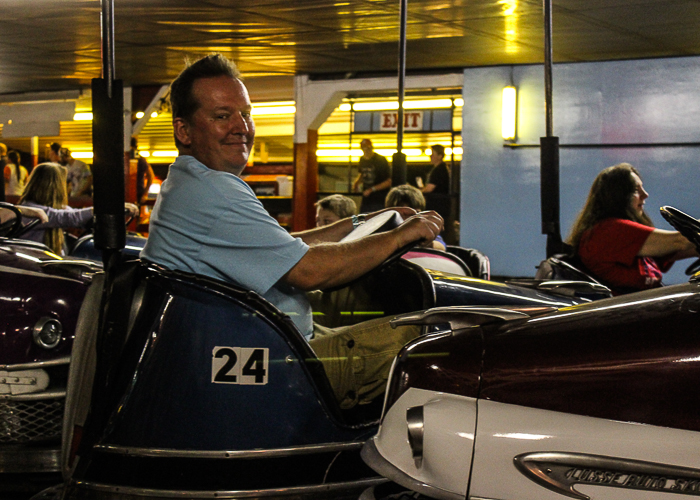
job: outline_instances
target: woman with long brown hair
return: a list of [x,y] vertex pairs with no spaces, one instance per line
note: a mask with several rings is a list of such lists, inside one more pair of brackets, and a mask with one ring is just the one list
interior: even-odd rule
[[[43,163],[36,166],[32,171],[23,194],[19,201],[20,205],[28,206],[43,209],[48,217],[48,222],[36,226],[23,234],[22,238],[44,243],[55,253],[61,255],[65,253],[63,228],[80,228],[88,226],[94,216],[92,207],[77,209],[68,206],[68,199],[65,170],[61,165],[54,163]],[[125,203],[125,211],[134,216],[138,214],[138,207],[131,203]]]
[[47,223],[40,224],[23,235],[22,238],[44,243],[55,253],[60,255],[64,254],[64,236],[62,228],[67,227],[86,227],[92,219],[93,212],[92,207],[80,209],[75,209],[68,206],[65,169],[61,165],[54,163],[43,163],[38,165],[32,170],[23,194],[19,201],[19,205],[25,205],[44,209],[49,219]]
[[648,196],[638,171],[629,163],[621,163],[605,169],[595,179],[583,209],[576,219],[567,242],[572,245],[586,267],[617,294],[661,286],[662,273],[667,271],[676,260],[698,255],[694,245],[678,232],[656,229],[643,207]]

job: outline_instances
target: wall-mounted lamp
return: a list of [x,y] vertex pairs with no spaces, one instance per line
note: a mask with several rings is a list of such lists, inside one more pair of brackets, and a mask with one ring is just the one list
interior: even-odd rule
[[502,99],[502,136],[504,140],[515,140],[516,136],[516,127],[517,93],[515,86],[508,86],[503,88]]

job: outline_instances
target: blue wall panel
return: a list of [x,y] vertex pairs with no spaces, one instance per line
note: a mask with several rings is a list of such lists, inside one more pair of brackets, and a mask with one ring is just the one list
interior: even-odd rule
[[[541,66],[470,68],[464,71],[463,143],[465,151],[461,167],[461,246],[480,248],[490,257],[493,275],[516,276],[533,276],[537,263],[544,258],[546,237],[541,234],[539,180],[539,149],[504,149],[500,133],[501,89],[512,82],[518,89],[518,144],[538,144],[545,131],[543,70]],[[555,65],[553,73],[554,135],[558,136],[561,144],[700,142],[700,58],[663,59]],[[660,205],[671,205],[700,218],[700,146],[651,148],[561,148],[560,153],[561,203],[561,230],[565,237],[584,202],[593,179],[602,168],[621,162],[629,162],[640,170],[646,190],[651,194],[645,206],[658,228],[671,229],[657,212]],[[665,280],[668,284],[686,281],[682,271],[690,261],[678,263]]]

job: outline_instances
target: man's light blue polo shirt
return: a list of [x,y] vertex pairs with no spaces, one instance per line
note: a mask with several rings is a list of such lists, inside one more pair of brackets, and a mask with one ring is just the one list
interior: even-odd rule
[[235,175],[210,169],[191,156],[179,156],[170,168],[168,176],[164,182],[151,216],[148,240],[141,254],[142,258],[172,269],[200,274],[233,283],[258,293],[292,318],[302,333],[309,339],[313,332],[311,309],[305,293],[279,281],[306,253],[309,247],[301,239],[293,237],[269,215],[250,187]]

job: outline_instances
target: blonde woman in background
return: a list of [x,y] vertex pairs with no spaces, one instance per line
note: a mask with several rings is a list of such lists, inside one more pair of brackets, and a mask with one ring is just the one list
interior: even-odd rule
[[[93,214],[93,207],[78,209],[68,207],[68,199],[65,170],[61,165],[54,163],[43,163],[36,166],[29,177],[24,193],[18,204],[43,209],[48,217],[48,222],[40,224],[23,234],[21,238],[40,242],[46,244],[53,252],[59,255],[65,255],[65,240],[62,228],[83,228],[88,226],[92,220]],[[135,205],[127,203],[124,208],[134,215],[138,214],[138,209]]]

